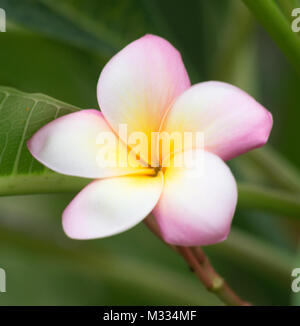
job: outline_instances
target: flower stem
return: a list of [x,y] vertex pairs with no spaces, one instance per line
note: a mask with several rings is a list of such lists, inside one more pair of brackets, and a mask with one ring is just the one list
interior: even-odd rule
[[178,247],[178,250],[200,280],[209,291],[215,293],[225,304],[233,306],[249,306],[250,304],[242,300],[229,286],[225,281],[215,270],[211,264],[209,260],[203,251],[200,247],[195,247],[191,248],[187,247]]
[[161,240],[182,256],[192,270],[205,287],[209,291],[217,295],[219,299],[223,302],[228,305],[241,306],[250,305],[249,303],[242,300],[229,286],[225,281],[215,270],[211,264],[208,258],[200,247],[191,247],[175,246],[165,243],[161,236],[159,229],[155,221],[150,214],[144,221],[150,230]]

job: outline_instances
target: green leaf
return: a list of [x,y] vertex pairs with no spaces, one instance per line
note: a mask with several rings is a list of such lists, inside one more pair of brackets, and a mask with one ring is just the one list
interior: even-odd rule
[[300,174],[298,168],[291,163],[278,152],[271,147],[272,146],[267,145],[262,148],[247,153],[247,157],[255,163],[257,167],[261,169],[265,177],[268,177],[271,182],[276,186],[287,190],[287,191],[299,193],[300,191]]
[[154,32],[152,23],[148,14],[140,0],[128,0],[124,1],[114,0],[101,1],[95,0],[87,0],[83,1],[79,0],[41,0],[47,7],[66,19],[73,22],[80,28],[95,36],[99,39],[105,40],[110,45],[118,49],[134,39],[146,33]]
[[[5,181],[14,185],[14,179],[18,177],[24,187],[30,187],[31,182],[35,178],[40,178],[42,184],[47,184],[46,180],[50,180],[59,182],[60,178],[51,171],[36,161],[29,152],[26,145],[26,141],[41,127],[52,120],[71,112],[78,110],[75,106],[62,102],[41,94],[29,94],[6,87],[0,87],[0,172],[1,182]],[[33,179],[27,177],[33,175]]]
[[147,13],[141,5],[139,0],[117,1],[104,1],[92,0],[78,1],[64,0],[66,1],[46,0],[29,1],[19,0],[0,0],[0,7],[4,8],[7,12],[7,19],[20,27],[22,27],[53,39],[62,41],[107,57],[111,56],[118,50],[134,39],[146,33],[155,32],[153,29]]
[[298,0],[277,0],[277,2],[279,6],[285,15],[288,20],[292,21],[294,18],[291,14],[293,9],[299,7],[300,7],[300,1]]
[[238,187],[239,195],[239,207],[246,209],[253,209],[270,212],[276,214],[295,218],[299,220],[300,216],[300,195],[298,194],[294,195],[284,192],[272,189],[272,188],[261,187],[254,185],[249,185],[240,183]]
[[50,9],[40,1],[1,0],[0,1],[0,6],[6,10],[7,16],[7,20],[12,22],[19,26],[51,38],[62,41],[65,41],[69,43],[83,48],[92,50],[106,55],[110,55],[115,50],[112,44],[112,40],[108,42],[105,38],[100,38],[79,27],[76,22],[73,22],[62,15],[58,15],[55,11]]
[[8,31],[10,32],[0,34],[1,49],[5,49],[0,52],[0,85],[11,86],[29,92],[40,92],[84,108],[98,108],[96,97],[96,84],[101,70],[107,60],[97,56],[93,56],[82,50],[28,32],[20,31]]
[[261,23],[294,66],[300,74],[300,42],[299,38],[296,33],[293,32],[290,23],[286,18],[277,5],[274,0],[243,0],[246,5],[253,13]]

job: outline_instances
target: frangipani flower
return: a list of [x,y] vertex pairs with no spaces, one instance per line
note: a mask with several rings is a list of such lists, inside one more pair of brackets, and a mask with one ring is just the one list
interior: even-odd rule
[[[237,201],[237,189],[235,179],[224,161],[266,144],[272,125],[272,117],[270,113],[245,92],[229,84],[213,81],[200,83],[191,87],[190,82],[179,52],[168,42],[162,38],[152,35],[147,35],[128,45],[110,60],[101,73],[97,89],[98,100],[101,110],[84,110],[66,115],[49,123],[38,131],[28,142],[28,148],[35,158],[54,171],[64,174],[95,179],[76,196],[63,213],[63,228],[69,237],[77,239],[86,239],[106,237],[122,232],[136,225],[152,212],[157,222],[164,240],[171,244],[187,246],[206,245],[224,240],[229,232]],[[136,131],[143,132],[149,139],[152,132],[202,132],[204,136],[204,149],[184,144],[181,152],[170,153],[171,162],[183,155],[191,153],[196,157],[203,156],[205,167],[203,173],[199,173],[200,166],[196,165],[191,168],[170,166],[166,168],[149,166],[149,157],[140,157],[144,164],[134,167],[100,167],[97,157],[101,145],[96,140],[98,135],[104,132],[110,133],[118,145],[109,149],[113,154],[117,151],[127,154],[126,139],[118,132],[120,124],[126,124],[129,134]]]

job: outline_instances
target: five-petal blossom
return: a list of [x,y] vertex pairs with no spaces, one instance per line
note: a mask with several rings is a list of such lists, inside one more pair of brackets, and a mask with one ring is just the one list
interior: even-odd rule
[[[229,232],[237,201],[237,189],[234,177],[224,161],[266,144],[272,125],[272,117],[269,112],[245,92],[234,86],[221,82],[212,81],[199,83],[191,87],[189,78],[179,53],[169,42],[158,36],[147,35],[128,45],[110,60],[101,72],[97,89],[98,100],[101,111],[90,109],[68,114],[51,122],[35,133],[28,143],[28,148],[34,157],[49,168],[63,174],[96,179],[83,189],[72,201],[63,213],[63,228],[69,237],[77,239],[101,238],[122,232],[136,225],[152,212],[155,217],[164,240],[171,244],[189,246],[213,244],[224,240]],[[148,164],[148,157],[142,157],[146,166],[128,167],[101,167],[97,158],[100,146],[96,140],[98,133],[109,132],[118,144],[118,151],[127,153],[126,140],[118,132],[119,124],[126,124],[129,133],[139,131],[150,137],[151,132],[194,132],[201,131],[204,135],[204,150],[186,144],[182,152],[171,153],[171,161],[189,152],[204,159],[204,171],[197,171],[203,166],[155,168]],[[112,147],[111,152],[117,151]]]

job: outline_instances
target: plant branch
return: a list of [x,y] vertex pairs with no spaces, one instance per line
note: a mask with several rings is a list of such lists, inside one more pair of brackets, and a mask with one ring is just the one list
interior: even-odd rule
[[[245,302],[235,293],[218,273],[214,269],[209,260],[201,248],[197,247],[191,247],[175,246],[167,244],[169,246],[182,256],[187,263],[191,269],[206,288],[209,291],[217,295],[219,299],[223,302],[228,305],[235,305],[239,306],[244,305],[249,305],[249,303]],[[150,230],[161,240],[165,243],[161,236],[159,229],[155,221],[150,214],[144,221]]]
[[4,176],[0,176],[0,196],[26,195],[39,194],[66,193],[78,192],[85,186],[93,180],[83,178],[67,176],[49,171],[49,172],[41,174],[18,175]]
[[[79,191],[92,180],[76,177],[72,177],[54,173],[52,171],[44,174],[8,176],[0,177],[0,196],[52,193],[75,193]],[[300,218],[300,202],[299,195],[291,194],[287,192],[279,191],[263,187],[246,184],[238,184],[239,198],[239,208],[262,210],[266,212],[282,215],[289,217],[296,218]]]

